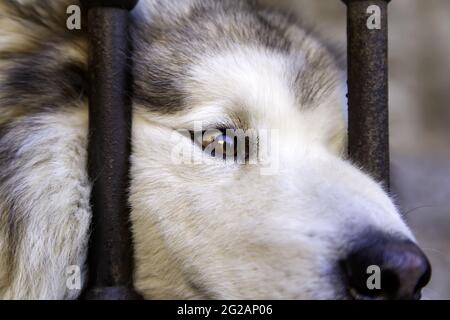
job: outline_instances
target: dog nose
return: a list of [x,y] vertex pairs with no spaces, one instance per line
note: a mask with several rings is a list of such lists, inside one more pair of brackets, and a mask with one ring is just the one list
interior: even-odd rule
[[431,275],[431,267],[427,258],[418,246],[411,241],[407,240],[395,240],[384,237],[373,241],[368,245],[361,247],[350,254],[343,262],[344,268],[348,281],[350,292],[354,297],[359,298],[398,299],[420,299],[421,295],[421,289],[429,282]]

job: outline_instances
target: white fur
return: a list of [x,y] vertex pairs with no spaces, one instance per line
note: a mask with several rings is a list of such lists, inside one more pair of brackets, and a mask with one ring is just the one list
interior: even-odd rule
[[[207,56],[188,71],[191,80],[183,90],[190,93],[189,106],[178,113],[164,115],[149,111],[145,106],[134,105],[131,182],[131,213],[135,253],[135,287],[147,298],[223,298],[227,299],[304,298],[345,298],[345,288],[336,269],[337,261],[347,254],[350,243],[368,228],[374,228],[412,238],[391,200],[378,184],[342,157],[347,138],[342,92],[338,87],[312,106],[299,106],[294,91],[293,58],[258,47],[235,46],[226,51]],[[14,194],[0,193],[0,298],[74,298],[81,292],[67,289],[65,269],[70,265],[84,266],[90,217],[89,198],[90,187],[86,172],[87,105],[84,101],[76,108],[36,116],[40,125],[29,129],[28,133],[20,131],[26,118],[18,118],[17,127],[8,139],[14,139],[14,135],[26,138],[17,141],[20,152],[34,154],[33,160],[21,164],[13,180]],[[173,137],[189,148],[191,140],[177,133],[177,128],[192,129],[196,121],[201,121],[206,127],[226,123],[257,130],[277,130],[279,137],[278,169],[272,175],[261,175],[261,165],[235,165],[207,156],[201,164],[176,164],[173,160]],[[12,196],[20,199],[18,210],[22,239],[16,250],[12,251],[8,244],[13,235],[8,227],[8,205]],[[338,68],[330,67],[329,72],[340,82]],[[295,60],[300,68],[307,60],[299,55]],[[199,156],[202,152],[199,147],[192,150]],[[19,45],[14,41],[7,40],[12,47]],[[292,29],[293,35],[301,31]]]
[[[67,275],[66,268],[71,265],[84,266],[90,217],[89,198],[90,187],[85,170],[87,115],[85,110],[75,111],[38,116],[33,120],[34,128],[24,127],[28,132],[13,131],[2,139],[16,139],[21,136],[28,136],[21,143],[17,156],[29,153],[33,156],[33,160],[17,164],[20,169],[14,173],[14,178],[10,183],[13,187],[13,192],[9,195],[1,192],[0,210],[3,219],[8,219],[8,203],[12,203],[12,197],[16,198],[14,214],[19,215],[9,219],[15,219],[20,223],[19,230],[13,230],[17,234],[11,234],[7,223],[0,223],[0,239],[7,239],[16,235],[23,237],[15,250],[9,253],[7,244],[0,245],[1,255],[0,266],[0,296],[4,299],[43,299],[76,298],[80,292],[68,290],[66,286]],[[31,130],[36,130],[39,134],[31,134]]]
[[[333,267],[354,235],[369,227],[412,237],[392,203],[380,186],[340,157],[339,152],[345,144],[345,126],[338,92],[316,108],[303,110],[294,103],[293,93],[289,89],[289,68],[280,56],[250,48],[239,48],[234,51],[210,58],[192,70],[192,109],[184,114],[160,117],[151,115],[142,108],[136,112],[133,134],[133,156],[131,201],[133,208],[132,218],[136,242],[136,286],[145,296],[155,298],[249,298],[253,299],[276,298],[335,298],[342,294],[342,284],[336,283]],[[272,176],[261,176],[259,167],[225,166],[212,159],[200,165],[181,166],[172,164],[170,138],[173,134],[172,128],[191,127],[195,121],[204,120],[206,124],[228,121],[238,114],[241,121],[257,129],[278,129],[280,133],[280,171]],[[192,288],[201,287],[205,292],[197,292]],[[185,137],[185,145],[192,143]],[[194,152],[202,153],[199,147]]]

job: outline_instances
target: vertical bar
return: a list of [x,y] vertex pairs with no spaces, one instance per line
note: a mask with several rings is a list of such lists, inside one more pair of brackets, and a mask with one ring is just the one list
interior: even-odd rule
[[131,83],[128,56],[129,49],[128,38],[128,21],[129,11],[135,6],[137,1],[96,1],[88,0],[83,3],[88,11],[89,55],[90,93],[89,98],[89,125],[88,170],[93,186],[91,197],[91,206],[93,211],[88,259],[89,273],[88,285],[83,295],[85,299],[135,299],[140,297],[134,290],[132,278],[133,256],[131,234],[129,226],[129,209],[127,192],[129,183],[129,158],[131,146],[130,138],[131,132],[131,104],[130,97]]
[[[385,189],[389,190],[389,140],[388,107],[388,57],[387,53],[388,35],[387,8],[389,0],[344,0],[347,6],[348,73],[348,93],[349,115],[348,134],[349,156],[356,164],[361,166],[377,180],[384,183]],[[380,23],[378,27],[368,27],[368,18],[376,19],[378,16]],[[374,5],[379,8],[379,12],[367,10]]]

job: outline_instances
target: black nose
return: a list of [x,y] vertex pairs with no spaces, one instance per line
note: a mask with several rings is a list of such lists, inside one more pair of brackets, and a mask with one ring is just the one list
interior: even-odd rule
[[401,240],[390,237],[382,236],[377,236],[368,241],[350,254],[343,262],[343,266],[347,277],[351,294],[359,298],[402,299],[420,299],[421,293],[421,289],[429,282],[431,275],[431,269],[429,261],[419,247],[409,240]]

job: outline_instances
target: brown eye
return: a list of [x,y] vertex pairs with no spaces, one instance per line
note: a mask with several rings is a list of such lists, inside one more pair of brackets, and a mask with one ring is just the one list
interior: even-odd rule
[[234,135],[227,135],[227,133],[221,130],[213,130],[204,132],[202,139],[202,146],[205,151],[210,154],[214,157],[220,157],[224,159],[231,157],[233,160],[237,153],[236,139]]
[[250,148],[250,138],[242,130],[236,129],[213,129],[205,131],[190,131],[191,138],[194,143],[202,147],[202,149],[207,155],[226,160],[231,160],[241,164],[245,164],[249,162]]

